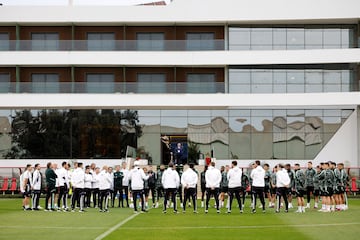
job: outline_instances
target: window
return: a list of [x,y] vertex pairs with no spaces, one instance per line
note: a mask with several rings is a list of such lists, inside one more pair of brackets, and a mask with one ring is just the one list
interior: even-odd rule
[[356,25],[288,25],[286,26],[276,25],[269,27],[264,27],[256,25],[252,27],[229,27],[229,50],[274,50],[297,49],[319,49],[342,48],[349,48],[354,47],[354,36],[356,33]]
[[341,48],[341,29],[335,28],[333,29],[324,29],[324,34],[323,32],[324,38],[324,48],[328,49],[333,48]]
[[96,74],[90,73],[92,74],[86,74],[87,88],[87,93],[113,93],[114,91],[115,83],[114,85],[115,78],[114,74],[108,73],[102,73]]
[[137,74],[137,93],[166,93],[166,75],[162,73],[141,73]]
[[10,74],[8,73],[0,73],[0,92],[3,93],[9,93],[10,91]]
[[49,50],[58,50],[59,46],[59,34],[57,33],[33,33],[31,34],[32,44],[32,50],[44,51]]
[[232,50],[250,50],[251,41],[250,40],[250,28],[229,28],[229,49]]
[[160,51],[164,50],[164,33],[137,33],[136,37],[137,39],[137,50],[146,51],[150,50],[155,51]]
[[289,28],[287,31],[287,49],[304,49],[305,34],[303,28]]
[[254,50],[271,50],[273,45],[272,40],[273,39],[272,28],[253,28],[251,32],[251,42],[252,46],[251,49]]
[[215,38],[215,34],[213,33],[188,33],[186,34],[187,50],[214,50],[215,48],[215,44],[214,40]]
[[88,46],[88,50],[95,51],[110,51],[115,49],[115,33],[87,33],[87,37],[88,41],[87,40]]
[[308,49],[321,49],[323,44],[323,30],[321,29],[305,29],[305,47]]
[[60,75],[51,73],[47,74],[37,74],[37,73],[31,75],[32,87],[32,92],[35,93],[59,93],[59,76]]
[[211,73],[207,73],[199,74],[198,74],[191,73],[187,74],[187,86],[186,93],[216,93],[216,87],[215,74]]
[[328,66],[324,65],[317,68],[307,65],[302,65],[295,68],[292,66],[281,68],[276,67],[272,69],[265,68],[265,69],[254,67],[253,69],[239,68],[234,67],[229,69],[229,93],[278,93],[329,92],[341,92],[358,91],[354,75],[357,72],[349,66],[333,65]]
[[9,34],[7,33],[0,33],[0,51],[5,51],[9,50],[10,45],[9,38]]

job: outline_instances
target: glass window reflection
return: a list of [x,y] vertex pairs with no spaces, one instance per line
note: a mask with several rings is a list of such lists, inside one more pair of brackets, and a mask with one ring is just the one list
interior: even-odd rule
[[[0,115],[0,140],[4,143],[0,152],[0,159],[13,154],[19,158],[18,154],[22,152],[11,152],[11,147],[25,139],[20,135],[11,135],[22,131],[37,139],[35,132],[25,132],[31,129],[39,130],[32,125],[26,125],[38,123],[37,118],[42,117],[42,129],[44,137],[53,139],[53,134],[64,136],[55,141],[55,145],[50,141],[45,143],[40,139],[36,140],[41,144],[29,145],[24,144],[25,148],[23,152],[27,152],[27,158],[50,158],[54,157],[65,158],[121,158],[127,145],[135,146],[150,155],[156,164],[160,164],[161,154],[161,136],[185,136],[187,140],[196,143],[203,154],[209,153],[213,148],[216,158],[221,159],[311,159],[319,153],[324,145],[330,140],[349,116],[353,113],[354,109],[272,109],[262,109],[200,110],[200,116],[196,116],[195,110],[75,110],[1,110]],[[23,121],[26,119],[33,119],[34,121]],[[55,148],[61,143],[62,148]]]

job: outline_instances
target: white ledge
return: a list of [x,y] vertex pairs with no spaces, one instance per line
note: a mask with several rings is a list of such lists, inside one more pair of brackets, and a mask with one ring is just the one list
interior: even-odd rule
[[238,65],[277,64],[320,64],[343,63],[360,63],[360,48],[353,48],[351,49],[327,49],[305,50],[279,50],[257,51],[160,51],[120,51],[116,52],[84,51],[25,51],[12,51],[0,52],[0,66],[12,66],[16,65],[23,66],[64,66],[68,65],[83,66],[180,66],[215,66]]
[[309,109],[340,108],[353,109],[360,104],[360,92],[349,92],[347,93],[317,93],[295,94],[0,94],[0,109],[124,109],[128,108],[133,109],[231,109],[272,109],[276,108],[287,109]]

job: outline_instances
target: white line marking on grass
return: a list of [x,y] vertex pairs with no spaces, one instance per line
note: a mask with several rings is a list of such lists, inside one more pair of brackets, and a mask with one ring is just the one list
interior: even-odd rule
[[96,230],[101,229],[107,229],[107,227],[88,227],[90,226],[85,227],[63,226],[65,227],[57,226],[8,226],[4,225],[6,226],[0,226],[0,229],[10,229],[8,228],[15,229],[60,229],[65,230],[69,229],[70,230],[77,229],[81,230],[96,229]]
[[106,231],[94,239],[96,240],[100,240],[104,238],[114,231],[134,218],[139,215],[139,213],[135,213],[137,214],[134,214],[123,220]]
[[[360,222],[353,222],[351,223],[339,223],[317,224],[309,224],[287,225],[260,225],[238,226],[183,226],[161,227],[146,227],[142,226],[141,229],[144,230],[164,230],[169,229],[173,230],[173,229],[177,230],[196,229],[258,229],[269,228],[290,227],[311,228],[316,227],[320,227],[339,226],[356,225],[360,225]],[[125,229],[130,230],[134,229],[141,230],[137,227],[125,227],[121,229]]]

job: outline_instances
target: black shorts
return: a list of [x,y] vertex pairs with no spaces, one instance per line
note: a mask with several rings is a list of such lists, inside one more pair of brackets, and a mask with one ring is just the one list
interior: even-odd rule
[[333,194],[333,189],[331,188],[329,188],[325,190],[321,190],[320,192],[320,196],[331,197]]
[[201,192],[205,192],[206,190],[206,185],[201,185]]
[[146,188],[145,190],[144,188],[144,193],[145,197],[148,197],[149,196],[150,188]]
[[315,196],[320,196],[320,190],[318,189],[314,189],[313,194]]
[[314,192],[314,186],[307,186],[306,188],[307,192]]
[[297,197],[304,197],[304,194],[307,193],[303,190],[298,190],[296,191],[295,192]]
[[22,193],[22,194],[24,198],[27,197],[31,197],[31,191],[26,191]]
[[221,187],[221,191],[219,192],[224,193],[228,193],[228,187],[227,186],[225,187]]
[[337,186],[335,190],[334,189],[334,194],[343,194],[345,192],[345,188],[342,186]]
[[50,193],[56,193],[56,189],[55,185],[48,185],[47,188],[47,192]]
[[292,195],[293,193],[292,188],[287,188],[287,195]]
[[274,188],[270,188],[270,193],[272,194],[276,194],[277,188],[276,187]]
[[265,185],[264,189],[264,193],[269,193],[270,191],[270,187],[266,185]]

